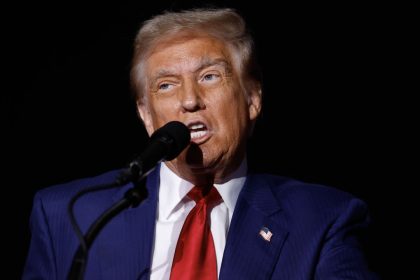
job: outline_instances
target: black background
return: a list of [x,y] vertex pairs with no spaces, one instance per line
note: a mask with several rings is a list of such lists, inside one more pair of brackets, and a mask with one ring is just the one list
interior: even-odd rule
[[[27,250],[29,238],[28,220],[34,192],[50,185],[97,174],[123,166],[144,147],[147,137],[138,119],[129,92],[129,71],[133,39],[141,22],[165,9],[174,10],[200,6],[204,3],[235,8],[245,17],[255,38],[264,77],[264,94],[263,113],[250,144],[249,155],[251,169],[292,177],[305,181],[333,186],[356,195],[368,203],[373,221],[369,236],[368,256],[373,269],[386,278],[397,271],[395,264],[401,244],[397,243],[395,233],[397,228],[404,228],[405,222],[393,211],[400,206],[394,191],[404,186],[395,172],[399,163],[394,160],[400,151],[390,135],[401,134],[402,129],[397,118],[400,105],[395,93],[398,86],[390,73],[399,57],[395,53],[397,36],[395,32],[396,13],[388,6],[349,3],[335,4],[285,4],[243,3],[231,1],[158,1],[154,4],[135,1],[129,3],[88,5],[71,2],[51,5],[18,3],[2,11],[11,17],[3,23],[3,45],[6,49],[3,67],[7,72],[4,90],[6,128],[3,160],[7,167],[3,192],[6,218],[4,224],[11,234],[6,246],[11,248],[8,254],[12,277],[20,275]],[[400,276],[407,269],[397,270]]]

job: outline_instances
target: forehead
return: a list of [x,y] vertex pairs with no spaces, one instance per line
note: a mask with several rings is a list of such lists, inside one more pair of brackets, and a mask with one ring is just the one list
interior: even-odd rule
[[228,67],[232,65],[229,49],[225,43],[213,37],[182,36],[179,36],[163,41],[155,45],[154,49],[145,61],[146,71],[149,74],[153,74],[152,72],[167,70],[168,71],[192,71],[197,68],[212,61],[223,61],[228,64]]

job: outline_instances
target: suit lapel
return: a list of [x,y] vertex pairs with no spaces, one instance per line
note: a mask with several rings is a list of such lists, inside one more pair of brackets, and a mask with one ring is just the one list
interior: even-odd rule
[[[287,236],[287,231],[275,221],[281,218],[282,212],[269,186],[250,176],[249,176],[238,199],[230,227],[228,235],[219,278],[222,279],[270,279],[284,242]],[[260,232],[261,228],[267,228],[272,234],[271,238],[264,239]]]
[[[148,175],[146,186],[148,190],[148,198],[137,207],[125,210],[105,227],[104,232],[100,234],[102,242],[98,246],[99,259],[101,260],[102,279],[149,279],[155,227],[158,188],[159,182],[159,168],[155,168],[157,169]],[[117,200],[123,197],[124,193],[134,185],[130,184],[121,189],[115,197]]]

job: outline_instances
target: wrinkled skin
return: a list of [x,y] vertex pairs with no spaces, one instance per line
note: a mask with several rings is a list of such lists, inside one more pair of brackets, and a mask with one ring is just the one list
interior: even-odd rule
[[236,169],[244,158],[246,151],[246,141],[252,127],[261,109],[260,85],[256,82],[247,82],[242,84],[248,87],[246,94],[240,82],[241,77],[229,48],[221,41],[211,37],[177,36],[160,43],[146,60],[144,66],[146,89],[144,98],[138,102],[138,110],[149,135],[168,122],[175,120],[180,121],[190,127],[196,125],[201,132],[193,134],[191,144],[175,159],[167,163],[168,167],[181,177],[197,185],[204,185],[223,182],[224,178]]

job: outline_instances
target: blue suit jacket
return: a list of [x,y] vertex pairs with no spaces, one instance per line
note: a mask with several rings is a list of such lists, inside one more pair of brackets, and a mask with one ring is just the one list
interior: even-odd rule
[[[282,177],[265,175],[248,175],[246,182],[239,196],[228,233],[219,279],[373,279],[377,278],[368,270],[359,242],[359,235],[367,225],[367,209],[364,203],[348,194],[331,188],[308,184]],[[127,209],[114,218],[101,232],[91,247],[85,279],[149,279],[154,236],[159,178],[157,170],[149,175],[147,185],[149,196],[139,207]],[[94,185],[113,182],[118,172],[114,171],[94,178],[80,180],[39,191],[35,196],[31,222],[32,237],[23,279],[66,279],[78,242],[69,221],[66,209],[69,200],[78,190]],[[121,188],[103,191],[86,195],[76,203],[75,213],[80,226],[84,232],[102,212],[121,198],[130,185]],[[267,227],[273,234],[269,242],[263,239],[259,234],[261,227]]]

